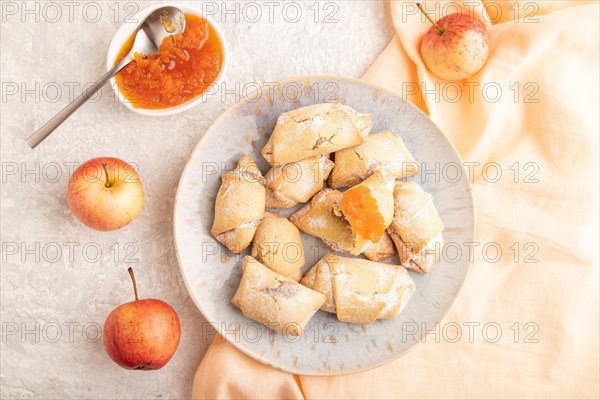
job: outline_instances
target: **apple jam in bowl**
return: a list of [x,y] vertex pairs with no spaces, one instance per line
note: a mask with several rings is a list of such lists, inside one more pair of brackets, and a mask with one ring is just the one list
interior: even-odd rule
[[[173,4],[184,12],[186,20],[186,26],[183,33],[165,38],[157,55],[135,54],[133,61],[120,71],[111,81],[119,99],[125,106],[134,111],[145,115],[160,116],[172,115],[186,110],[202,102],[206,95],[219,84],[227,68],[227,50],[223,35],[215,24],[208,17],[204,17],[199,11],[190,6]],[[125,23],[117,32],[110,45],[107,60],[107,69],[111,68],[130,51],[134,41],[137,24],[163,4],[142,10],[131,19],[136,23]]]

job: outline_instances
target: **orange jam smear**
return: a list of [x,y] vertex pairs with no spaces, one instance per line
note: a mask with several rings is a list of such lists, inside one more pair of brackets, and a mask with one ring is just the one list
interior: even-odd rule
[[353,231],[359,235],[375,243],[380,239],[385,229],[384,219],[379,212],[376,201],[371,195],[370,189],[364,186],[357,186],[348,190],[344,193],[339,205],[340,209],[350,224]]
[[[117,74],[115,78],[120,91],[127,100],[136,108],[159,109],[175,106],[183,103],[205,92],[216,79],[222,67],[223,55],[221,44],[213,27],[205,19],[185,13],[186,25],[183,33],[165,38],[159,49],[158,55],[145,55],[136,53],[133,61]],[[132,48],[135,36],[133,34],[122,47],[118,55],[117,60],[125,56]]]

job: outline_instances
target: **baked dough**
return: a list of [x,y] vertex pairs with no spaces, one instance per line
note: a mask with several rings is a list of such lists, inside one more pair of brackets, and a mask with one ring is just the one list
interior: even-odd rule
[[377,170],[362,182],[343,193],[342,198],[335,206],[334,211],[341,214],[349,223],[356,238],[355,248],[350,253],[354,255],[359,254],[378,241],[392,221],[394,213],[394,199],[393,195],[395,179],[391,174]]
[[231,251],[236,254],[240,253],[250,244],[258,225],[264,214],[265,206],[265,196],[264,179],[252,158],[246,155],[240,159],[236,168],[222,176],[222,183],[217,195],[215,203],[215,216],[213,225],[211,229],[211,234]]
[[282,113],[279,117],[269,140],[262,150],[262,155],[270,164],[275,166],[296,161],[317,155],[326,154],[363,143],[371,128],[371,116],[359,113],[350,107],[337,102],[311,105]]
[[324,181],[329,175],[333,167],[333,162],[329,159],[329,155],[318,155],[290,163],[272,167],[265,175],[266,201],[267,208],[289,208],[294,206],[299,203],[305,203],[315,194],[323,188]]
[[379,262],[391,257],[396,253],[396,249],[394,243],[389,235],[386,230],[382,235],[379,241],[373,244],[366,249],[362,254],[368,259],[372,261]]
[[300,336],[307,323],[325,301],[325,296],[317,291],[308,288],[271,270],[250,256],[245,256],[242,261],[243,275],[238,289],[231,302],[242,311],[243,315],[258,322],[279,333]]
[[313,266],[301,280],[301,284],[325,294],[326,300],[320,308],[325,311],[337,314],[337,318],[341,321],[357,324],[369,324],[378,319],[388,319],[397,316],[407,304],[415,290],[415,285],[404,267],[389,264],[377,263],[363,259],[342,257],[329,253]]
[[388,172],[398,179],[414,175],[419,172],[419,165],[415,159],[406,147],[401,137],[388,131],[382,131],[367,136],[365,142],[354,147],[337,151],[334,155],[335,166],[329,177],[329,187],[336,189],[356,185],[372,174],[377,168]]
[[251,255],[265,266],[278,273],[296,281],[300,280],[302,274],[301,270],[305,262],[304,253],[300,233],[297,227],[285,218],[273,213],[266,212],[257,229],[253,239]]
[[363,244],[363,248],[358,247],[356,235],[352,231],[349,223],[340,213],[336,214],[334,209],[343,196],[340,191],[329,189],[323,189],[313,197],[312,201],[290,216],[290,221],[302,231],[308,234],[322,239],[325,243],[332,251],[353,252],[358,254],[369,246]]
[[443,237],[442,233],[444,226],[439,216],[431,195],[423,190],[420,185],[414,182],[397,182],[394,191],[394,219],[388,231],[398,250],[401,265],[409,269],[422,273],[428,273],[432,266],[437,260],[443,246]]

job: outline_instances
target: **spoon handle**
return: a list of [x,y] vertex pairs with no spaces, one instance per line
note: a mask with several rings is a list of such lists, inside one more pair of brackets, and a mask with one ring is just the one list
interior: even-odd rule
[[74,112],[83,104],[99,91],[103,87],[105,83],[124,67],[131,62],[131,57],[128,55],[99,79],[92,86],[86,90],[34,133],[26,139],[26,143],[33,149],[38,145],[60,125]]

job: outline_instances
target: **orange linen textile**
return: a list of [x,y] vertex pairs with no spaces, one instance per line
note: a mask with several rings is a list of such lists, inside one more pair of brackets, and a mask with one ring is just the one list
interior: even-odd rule
[[482,3],[467,0],[463,3],[425,2],[435,19],[462,6],[487,21],[491,49],[488,62],[478,74],[458,84],[441,81],[427,71],[419,54],[420,39],[431,25],[417,13],[414,3],[392,2],[392,12],[397,35],[366,74],[365,79],[394,91],[424,109],[457,147],[468,167],[473,184],[477,213],[477,241],[481,244],[474,248],[474,261],[459,298],[436,333],[428,334],[425,341],[406,355],[382,367],[354,375],[334,377],[300,377],[273,370],[245,356],[217,336],[197,371],[193,392],[194,398],[509,398],[599,398],[598,155],[599,117],[599,3],[502,1]]

